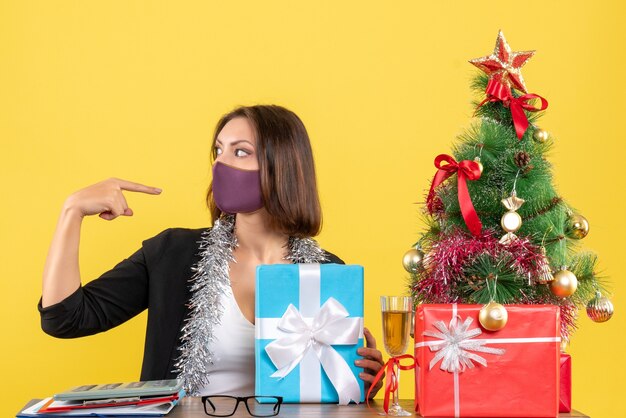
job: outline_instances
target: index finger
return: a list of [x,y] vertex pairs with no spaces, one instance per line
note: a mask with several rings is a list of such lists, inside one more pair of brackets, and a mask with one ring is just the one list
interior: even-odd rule
[[376,348],[376,341],[374,337],[371,333],[368,328],[364,328],[364,334],[366,341],[366,347],[371,348]]
[[159,194],[162,190],[159,188],[148,186],[142,184],[120,179],[115,179],[119,185],[121,189],[129,191],[139,192],[151,194]]

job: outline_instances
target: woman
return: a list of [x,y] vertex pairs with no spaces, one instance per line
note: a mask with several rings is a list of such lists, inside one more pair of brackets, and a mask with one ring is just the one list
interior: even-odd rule
[[[321,249],[311,237],[318,234],[321,226],[321,212],[315,180],[315,172],[309,137],[302,122],[293,112],[278,106],[239,107],[221,118],[216,128],[212,144],[213,180],[206,197],[214,227],[199,229],[170,228],[143,242],[142,248],[97,279],[81,287],[78,258],[80,229],[83,217],[97,214],[109,221],[121,216],[133,216],[122,191],[160,194],[160,189],[114,178],[92,185],[69,196],[63,207],[44,268],[42,297],[39,304],[43,331],[59,338],[73,338],[105,331],[148,309],[148,320],[141,379],[148,380],[182,377],[193,394],[217,394],[254,395],[254,315],[255,269],[258,264],[328,262],[343,263],[338,257]],[[366,329],[364,333],[368,347],[357,349],[362,358],[356,365],[364,369],[360,376],[365,381],[366,391],[382,364],[382,356],[371,333]]]

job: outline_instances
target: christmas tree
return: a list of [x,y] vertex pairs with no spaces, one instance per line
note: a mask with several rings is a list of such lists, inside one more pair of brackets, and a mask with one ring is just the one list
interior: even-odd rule
[[[546,157],[553,143],[552,136],[535,124],[549,103],[537,94],[528,94],[521,72],[522,66],[534,55],[534,51],[513,52],[500,31],[493,54],[469,61],[481,70],[471,85],[480,95],[480,101],[476,101],[475,123],[459,137],[453,148],[453,156],[442,154],[435,159],[436,173],[426,199],[425,214],[427,229],[404,257],[404,266],[411,274],[411,291],[416,303],[473,303],[486,305],[483,309],[498,311],[507,308],[499,304],[553,304],[561,307],[562,337],[567,342],[574,329],[578,308],[586,306],[589,317],[598,322],[608,320],[614,311],[611,303],[604,295],[606,291],[596,271],[597,258],[594,253],[579,250],[579,240],[587,235],[589,227],[588,221],[566,202],[554,187],[550,164]],[[495,330],[505,325],[506,319],[482,326]]]

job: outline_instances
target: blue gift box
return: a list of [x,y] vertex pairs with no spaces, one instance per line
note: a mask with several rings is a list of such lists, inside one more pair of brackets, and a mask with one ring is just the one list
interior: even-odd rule
[[364,402],[364,382],[357,376],[362,370],[353,364],[358,359],[357,348],[363,346],[363,267],[356,265],[318,264],[279,264],[258,266],[256,273],[255,320],[255,362],[256,366],[255,387],[256,395],[282,396],[287,403],[336,403],[347,404],[350,400]]

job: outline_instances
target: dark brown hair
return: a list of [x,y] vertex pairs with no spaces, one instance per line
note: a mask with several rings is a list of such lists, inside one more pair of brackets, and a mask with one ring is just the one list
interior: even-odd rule
[[[270,216],[270,226],[290,236],[301,237],[315,236],[320,232],[322,220],[321,208],[318,195],[313,157],[310,141],[303,123],[297,115],[284,107],[273,105],[240,106],[221,118],[216,126],[211,147],[211,159],[215,158],[215,147],[218,134],[229,121],[238,117],[245,117],[251,124],[256,136],[256,150],[259,166],[264,206]],[[212,186],[209,186],[206,196],[206,203],[211,213],[213,224],[222,214],[213,201]]]

